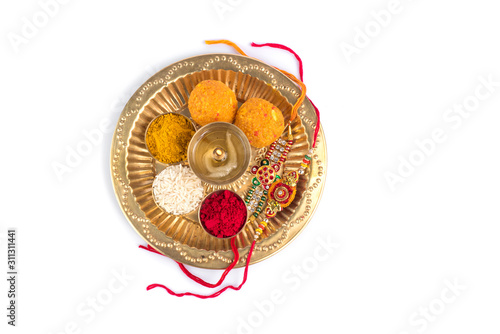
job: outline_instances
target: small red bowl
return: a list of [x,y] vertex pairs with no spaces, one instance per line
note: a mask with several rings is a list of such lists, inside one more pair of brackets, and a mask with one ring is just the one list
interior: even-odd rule
[[[226,239],[231,238],[235,236],[241,232],[245,226],[248,219],[248,211],[246,207],[245,203],[241,197],[233,191],[224,189],[215,191],[207,195],[202,201],[198,211],[198,217],[200,224],[205,231],[212,236],[221,239]],[[202,218],[202,211],[206,205],[210,205],[207,202],[214,196],[221,194],[226,191],[228,192],[237,199],[239,203],[236,205],[240,205],[245,212],[244,220],[240,222],[236,222],[231,226],[225,226],[228,227],[234,227],[234,231],[231,235],[227,235],[219,236],[221,234],[215,233],[214,229],[217,229],[218,225],[212,228],[206,226],[206,222]],[[221,207],[218,204],[217,207]]]

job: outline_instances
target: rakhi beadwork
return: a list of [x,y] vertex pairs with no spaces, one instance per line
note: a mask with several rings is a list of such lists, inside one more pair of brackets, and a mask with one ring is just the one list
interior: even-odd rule
[[291,127],[288,125],[288,134],[286,140],[280,138],[271,144],[267,153],[258,166],[256,165],[251,168],[251,172],[256,175],[252,180],[252,185],[244,200],[248,209],[252,215],[250,219],[254,221],[262,211],[270,188],[276,178],[279,178],[278,173],[282,165],[286,161],[286,157],[293,143],[293,137]]
[[[266,217],[259,223],[258,227],[255,231],[254,239],[257,240],[269,223],[269,218],[276,216],[276,214],[291,204],[295,197],[297,184],[301,174],[304,175],[306,170],[309,166],[312,158],[306,154],[298,170],[289,172],[281,178],[277,175],[276,179],[269,188],[268,194],[267,205],[265,212]],[[311,149],[308,154],[312,155],[313,150]]]
[[261,213],[263,205],[266,199],[267,194],[267,190],[265,190],[260,186],[254,187],[256,186],[252,186],[244,200],[247,205],[247,209],[249,210],[252,215],[257,212],[257,213]]

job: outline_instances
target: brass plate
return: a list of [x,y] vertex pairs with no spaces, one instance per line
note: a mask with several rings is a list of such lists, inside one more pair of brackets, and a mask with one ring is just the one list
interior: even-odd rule
[[[190,116],[186,106],[189,94],[198,82],[207,79],[216,79],[224,82],[235,92],[240,103],[251,97],[264,97],[283,111],[286,122],[289,118],[292,105],[297,99],[300,92],[293,82],[275,68],[253,58],[230,54],[209,54],[189,58],[168,66],[151,77],[134,93],[121,114],[113,136],[111,151],[111,175],[116,196],[123,212],[136,231],[152,246],[163,254],[179,262],[207,269],[222,269],[232,262],[233,257],[228,240],[220,240],[205,233],[199,224],[196,211],[183,216],[173,216],[160,209],[154,201],[152,194],[152,183],[154,178],[165,166],[151,158],[145,146],[144,139],[145,130],[150,121],[159,114],[167,112],[177,112]],[[308,174],[300,178],[294,202],[271,221],[269,230],[259,239],[251,259],[252,264],[268,258],[283,248],[295,238],[309,222],[319,202],[325,183],[327,157],[323,131],[320,127],[316,147]],[[314,128],[317,118],[310,102],[307,98],[299,109],[299,115],[292,124],[294,143],[285,165],[285,171],[297,169],[303,156],[311,147]],[[239,235],[237,243],[241,256],[237,267],[244,266],[257,222],[247,225]],[[242,178],[230,185],[223,187],[205,186],[206,193],[216,189],[229,188],[243,195],[249,187],[252,176],[248,170]],[[252,162],[258,161],[266,153],[265,149],[253,149]]]

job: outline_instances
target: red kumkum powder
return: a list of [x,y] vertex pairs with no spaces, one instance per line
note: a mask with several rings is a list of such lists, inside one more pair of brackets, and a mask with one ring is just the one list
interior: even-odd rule
[[210,234],[219,238],[231,237],[237,234],[242,228],[246,222],[247,212],[244,202],[239,196],[232,192],[227,190],[220,190],[213,193],[206,198],[201,207],[200,212],[200,217],[201,223],[207,231]]

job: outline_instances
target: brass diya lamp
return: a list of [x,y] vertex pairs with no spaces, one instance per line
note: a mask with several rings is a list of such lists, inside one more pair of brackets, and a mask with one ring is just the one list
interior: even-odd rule
[[203,181],[209,184],[217,186],[226,185],[236,181],[243,175],[248,168],[251,157],[251,147],[246,135],[239,128],[232,124],[224,122],[214,122],[204,126],[197,131],[190,141],[187,154],[188,162],[193,172]]

